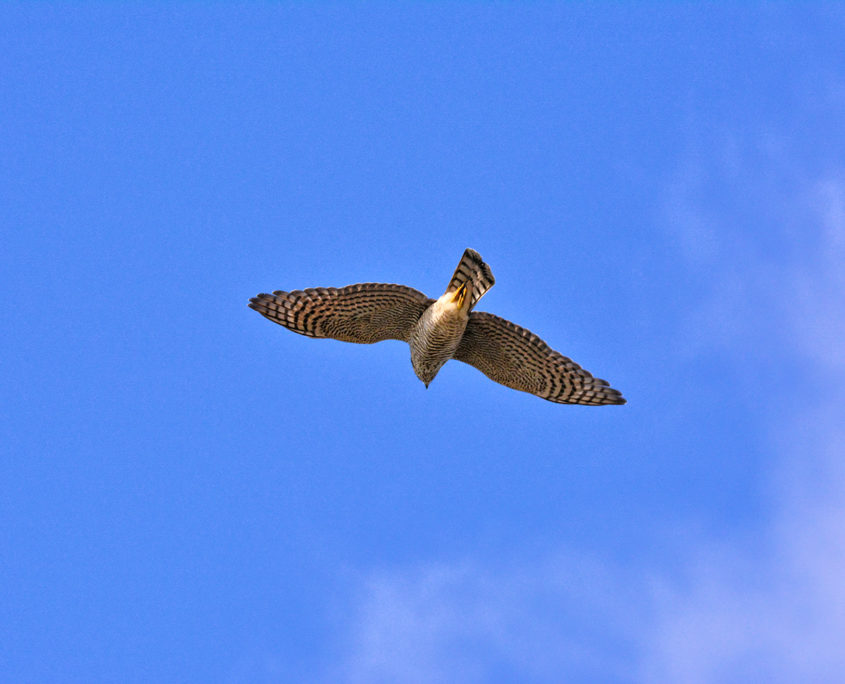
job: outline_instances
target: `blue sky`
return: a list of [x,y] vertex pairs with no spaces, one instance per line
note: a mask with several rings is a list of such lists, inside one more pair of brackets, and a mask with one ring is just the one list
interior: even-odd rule
[[[0,269],[3,287],[0,436],[0,680],[19,682],[835,682],[845,669],[845,139],[845,15],[839,6],[604,4],[191,4],[173,6],[6,4],[0,10]],[[495,385],[468,365],[449,363],[427,391],[414,376],[404,344],[352,345],[291,335],[245,307],[256,292],[371,281],[400,282],[439,296],[466,246],[481,252],[498,280],[480,307],[516,321],[624,392],[628,406],[601,408],[559,406]]]

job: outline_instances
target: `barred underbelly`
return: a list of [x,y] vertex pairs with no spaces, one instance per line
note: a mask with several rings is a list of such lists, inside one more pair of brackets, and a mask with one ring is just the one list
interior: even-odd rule
[[443,365],[453,357],[463,335],[466,325],[466,319],[459,316],[452,316],[448,315],[438,316],[432,311],[426,311],[417,323],[410,340],[411,356],[413,365],[418,376],[426,382],[430,381]]

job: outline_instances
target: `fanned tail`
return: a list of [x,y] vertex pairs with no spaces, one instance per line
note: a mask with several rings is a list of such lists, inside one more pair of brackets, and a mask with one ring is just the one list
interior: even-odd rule
[[496,283],[490,268],[483,260],[479,253],[467,247],[453,275],[446,292],[451,293],[456,291],[463,284],[471,281],[472,297],[470,303],[471,310],[485,293]]

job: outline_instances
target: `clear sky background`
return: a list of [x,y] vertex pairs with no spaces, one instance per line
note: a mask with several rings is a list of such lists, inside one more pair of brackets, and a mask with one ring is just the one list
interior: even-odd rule
[[[7,682],[842,682],[845,660],[845,17],[842,5],[410,4],[12,5],[0,7],[0,282],[0,680]],[[516,321],[624,392],[627,407],[563,407],[494,384],[473,368],[453,361],[425,391],[401,342],[364,346],[306,339],[273,325],[245,306],[256,292],[372,281],[405,283],[438,297],[466,246],[480,251],[498,280],[480,307]]]

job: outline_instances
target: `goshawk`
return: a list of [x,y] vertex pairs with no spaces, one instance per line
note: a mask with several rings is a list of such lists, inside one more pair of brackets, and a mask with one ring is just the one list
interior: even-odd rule
[[498,383],[557,403],[592,405],[625,404],[621,393],[553,349],[531,332],[493,314],[473,311],[476,304],[495,282],[490,268],[474,250],[466,249],[444,295],[435,300],[412,288],[396,284],[366,283],[339,288],[313,288],[260,294],[250,300],[249,306],[270,320],[302,335],[366,344],[394,338],[409,343],[414,371],[427,387],[444,364],[451,358],[470,364]]

